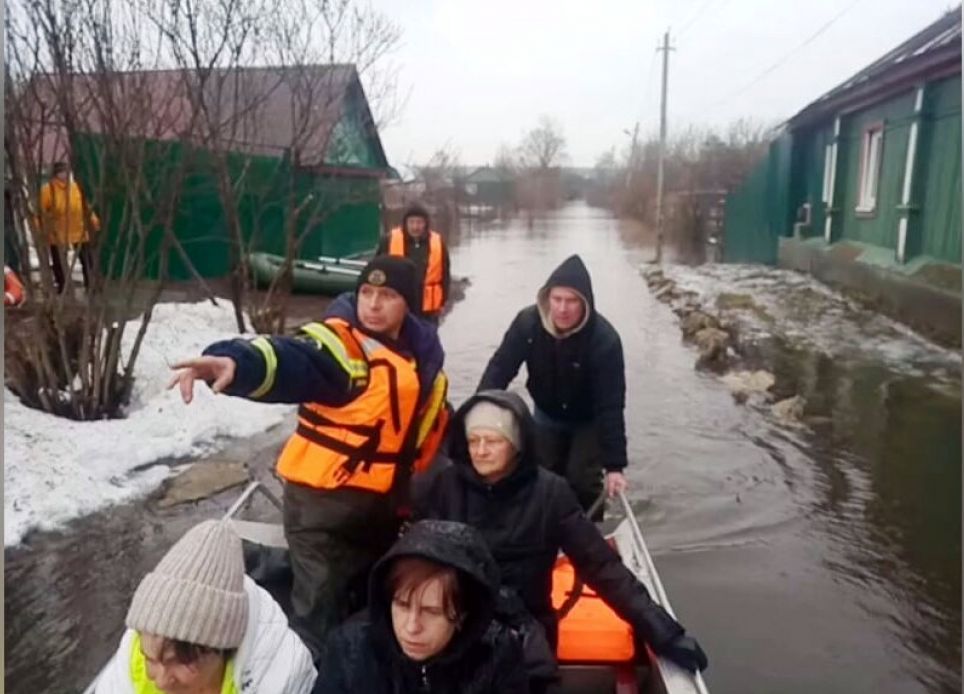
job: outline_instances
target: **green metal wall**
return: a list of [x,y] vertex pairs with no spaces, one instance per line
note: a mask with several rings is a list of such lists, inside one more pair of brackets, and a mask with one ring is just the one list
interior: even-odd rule
[[[835,188],[835,199],[841,210],[840,237],[896,249],[899,214],[897,208],[900,204],[909,132],[914,110],[914,91],[911,90],[898,97],[874,106],[844,119],[842,123]],[[880,121],[884,122],[883,152],[875,211],[869,214],[855,212],[858,203],[862,139],[865,128]]]
[[920,195],[923,254],[951,263],[961,263],[961,184],[961,126],[961,75],[948,79],[927,85],[925,93],[925,114],[920,154],[921,158],[918,169],[921,177]]
[[[326,176],[292,168],[288,159],[228,154],[227,165],[238,202],[238,212],[245,241],[254,250],[284,254],[288,219],[294,209],[301,208],[293,224],[295,235],[303,238],[298,257],[311,258],[321,255],[343,255],[375,247],[380,227],[379,187],[376,178]],[[137,200],[147,230],[143,240],[149,261],[147,276],[159,278],[162,235],[155,214],[155,203],[163,197],[159,192],[178,193],[174,231],[201,277],[221,277],[230,272],[230,234],[218,189],[215,162],[211,154],[168,142],[146,142],[142,162],[146,191]],[[115,173],[122,171],[119,152],[97,135],[79,136],[74,146],[80,174],[102,192],[99,206],[103,213],[106,234],[103,257],[105,261],[117,243],[128,242],[133,236],[120,230],[130,228],[131,196],[124,187],[130,184]],[[190,272],[175,252],[169,252],[167,277],[174,280],[191,279]],[[178,173],[184,173],[182,184],[177,186]],[[119,268],[107,269],[108,274],[116,275]]]
[[790,184],[793,156],[793,141],[789,135],[783,135],[772,143],[767,157],[752,170],[740,187],[727,195],[724,224],[724,241],[723,258],[725,262],[734,262],[775,264],[777,259],[778,237],[789,224],[792,228],[793,208],[790,203]]
[[[845,117],[842,121],[835,186],[835,200],[841,217],[835,233],[837,241],[852,240],[896,250],[910,126],[914,119],[915,90],[910,90],[894,98]],[[805,202],[811,203],[811,226],[807,236],[823,236],[825,216],[822,195],[826,145],[832,143],[832,120],[782,136],[774,142],[767,157],[727,199],[724,260],[735,262],[773,262],[778,236],[792,236],[797,209]],[[961,76],[956,76],[926,85],[911,202],[914,212],[920,216],[919,236],[908,242],[908,259],[918,254],[953,263],[961,263]],[[876,210],[871,214],[857,213],[862,139],[866,126],[882,121],[884,125],[883,157],[878,186]]]

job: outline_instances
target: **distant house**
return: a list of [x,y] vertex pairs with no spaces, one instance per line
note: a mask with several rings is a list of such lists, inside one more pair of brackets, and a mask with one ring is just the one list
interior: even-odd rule
[[463,185],[469,204],[476,206],[486,206],[494,208],[503,208],[511,204],[513,180],[490,166],[480,166],[463,178]]
[[[70,143],[57,108],[58,78],[41,75],[27,88],[28,96],[49,123],[33,155],[44,161],[69,158],[81,183],[102,180],[101,175],[119,170],[118,149],[110,144],[119,136],[145,142],[144,165],[161,185],[172,170],[183,168],[183,189],[179,192],[173,232],[200,275],[213,278],[231,272],[231,233],[218,188],[227,171],[237,203],[233,212],[251,249],[283,254],[289,234],[299,237],[299,256],[341,255],[373,248],[380,228],[380,181],[391,173],[358,73],[353,65],[306,65],[298,66],[210,70],[201,77],[197,72],[169,70],[70,76],[77,125]],[[109,194],[98,203],[114,238],[126,218],[125,195]],[[186,280],[191,275],[177,254],[171,253],[167,277]],[[121,125],[105,116],[104,104],[127,104],[111,113],[122,118]],[[162,247],[159,234],[149,238],[149,256]],[[160,272],[156,260],[148,274]]]
[[[947,325],[960,336],[961,248],[961,83],[962,31],[960,8],[948,13],[794,115],[771,146],[769,156],[726,201],[725,260],[775,262],[811,272],[826,280],[857,287],[899,315],[921,313],[921,288],[929,289],[927,305],[957,306],[957,319]],[[917,299],[900,298],[911,292]],[[893,289],[898,284],[908,291]]]

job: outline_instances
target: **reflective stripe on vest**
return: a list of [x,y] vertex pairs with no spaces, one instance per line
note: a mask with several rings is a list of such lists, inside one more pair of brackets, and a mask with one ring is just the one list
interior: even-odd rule
[[285,445],[278,462],[277,471],[286,480],[321,489],[352,487],[386,494],[392,487],[398,465],[412,465],[414,455],[412,436],[419,393],[419,381],[415,363],[340,320],[332,319],[322,324],[312,324],[319,341],[331,339],[332,331],[338,335],[345,361],[364,382],[364,390],[348,404],[339,407],[308,402],[300,407],[297,429]]
[[448,382],[444,372],[440,372],[434,381],[431,394],[420,412],[417,442],[417,457],[413,466],[414,472],[419,473],[427,471],[438,450],[445,433],[448,422],[448,412],[446,408],[446,403]]
[[[436,313],[442,309],[444,296],[443,287],[443,244],[441,236],[438,232],[429,230],[428,234],[429,242],[429,251],[423,287],[422,313]],[[404,232],[400,227],[396,227],[390,232],[389,255],[405,257],[405,241]]]

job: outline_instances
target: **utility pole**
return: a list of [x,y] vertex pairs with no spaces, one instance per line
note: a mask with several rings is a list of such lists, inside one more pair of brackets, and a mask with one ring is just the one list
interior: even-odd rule
[[656,254],[656,263],[661,263],[662,259],[663,229],[663,200],[664,178],[664,164],[666,144],[667,124],[666,120],[669,52],[671,48],[669,42],[669,31],[665,31],[663,39],[663,45],[656,49],[663,52],[663,61],[660,118],[660,132],[657,181],[656,222],[657,231]]

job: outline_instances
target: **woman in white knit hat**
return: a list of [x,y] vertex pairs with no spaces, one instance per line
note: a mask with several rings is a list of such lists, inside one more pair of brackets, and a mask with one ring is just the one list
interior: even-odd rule
[[[522,624],[531,624],[530,616],[538,620],[537,638],[528,643],[547,643],[555,653],[558,621],[551,602],[552,571],[560,550],[569,557],[578,575],[655,651],[691,671],[706,668],[707,658],[699,645],[669,613],[652,600],[645,586],[628,570],[594,524],[586,516],[567,481],[538,464],[533,419],[524,401],[515,393],[487,389],[469,398],[453,416],[449,430],[449,455],[453,464],[436,466],[415,485],[414,504],[416,517],[463,522],[480,530],[500,568],[503,591],[518,598],[523,609],[500,615]],[[555,666],[538,655],[542,649],[533,646],[526,659],[531,677],[538,680]]]
[[287,618],[272,597],[244,574],[241,540],[226,521],[204,521],[186,533],[139,584],[126,617],[127,629],[114,656],[86,692],[96,694],[308,694],[317,676],[308,650],[288,625]]

